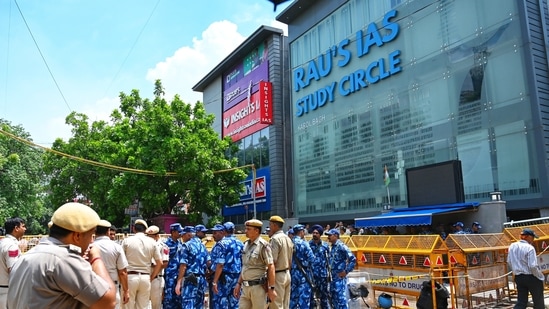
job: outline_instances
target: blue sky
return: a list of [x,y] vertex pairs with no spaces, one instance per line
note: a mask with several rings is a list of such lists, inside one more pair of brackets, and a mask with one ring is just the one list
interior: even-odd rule
[[57,136],[66,140],[71,136],[70,129],[64,122],[65,117],[72,111],[84,113],[92,120],[107,120],[111,111],[119,106],[118,93],[123,92],[128,93],[133,89],[138,89],[142,97],[152,97],[154,80],[161,79],[169,99],[178,93],[184,101],[190,103],[202,100],[202,94],[191,91],[192,87],[261,25],[273,26],[285,30],[285,26],[275,21],[275,17],[287,7],[290,2],[280,5],[274,13],[272,3],[266,0],[92,0],[54,0],[48,1],[26,0],[0,0],[0,117],[9,121],[14,125],[22,125],[36,143],[49,148]]

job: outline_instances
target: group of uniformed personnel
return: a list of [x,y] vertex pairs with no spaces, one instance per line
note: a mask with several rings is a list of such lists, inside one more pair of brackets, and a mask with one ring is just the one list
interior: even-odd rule
[[263,308],[267,302],[269,308],[338,308],[348,308],[346,295],[347,283],[347,274],[353,270],[356,263],[356,258],[350,250],[339,238],[339,231],[335,229],[327,230],[328,243],[322,241],[320,237],[324,231],[320,225],[315,225],[311,228],[312,238],[309,242],[304,240],[305,226],[299,224],[294,226],[290,237],[283,232],[284,220],[279,216],[272,216],[269,220],[269,230],[270,242],[265,241],[260,237],[262,222],[254,219],[246,222],[246,235],[248,239],[244,245],[242,260],[243,264],[242,271],[234,291],[235,298],[241,293],[239,304],[240,308]]
[[[248,239],[244,244],[234,236],[235,225],[230,222],[219,224],[208,230],[203,225],[182,227],[178,222],[170,226],[170,236],[165,243],[169,250],[169,259],[165,272],[165,282],[163,308],[202,308],[206,291],[208,291],[210,308],[238,308],[242,309],[267,308],[347,308],[346,290],[347,282],[346,275],[354,269],[356,260],[351,251],[339,239],[339,231],[333,229],[327,232],[328,242],[322,241],[320,237],[324,232],[320,225],[313,226],[311,230],[313,236],[310,242],[304,241],[305,227],[299,224],[293,227],[294,235],[292,240],[283,230],[284,220],[279,216],[272,216],[269,221],[269,242],[261,237],[263,223],[257,219],[248,220],[245,224],[245,234]],[[208,254],[203,241],[206,231],[210,232],[216,243]]]
[[[98,308],[203,308],[207,290],[210,298],[210,308],[347,308],[346,291],[346,276],[354,267],[356,260],[353,254],[339,239],[339,232],[335,229],[328,231],[328,244],[319,238],[324,232],[320,224],[311,227],[312,239],[308,242],[304,240],[305,227],[299,224],[294,226],[292,239],[283,230],[284,220],[279,216],[272,216],[269,221],[269,242],[261,237],[263,222],[254,219],[245,222],[245,234],[248,239],[244,244],[234,236],[234,223],[217,224],[208,230],[203,225],[182,227],[178,222],[170,226],[170,237],[164,241],[160,239],[158,226],[148,226],[144,220],[136,220],[133,227],[134,235],[126,238],[119,244],[109,237],[112,225],[107,220],[101,220],[94,210],[83,204],[68,202],[55,211],[50,224],[50,235],[41,239],[38,245],[22,256],[16,244],[25,232],[24,222],[19,218],[6,222],[7,237],[0,244],[0,308],[26,308],[35,307],[78,308],[82,306]],[[210,231],[216,243],[209,254],[201,239]]]

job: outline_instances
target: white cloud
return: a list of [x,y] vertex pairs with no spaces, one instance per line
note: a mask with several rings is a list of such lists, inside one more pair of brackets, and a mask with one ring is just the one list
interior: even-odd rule
[[172,56],[168,57],[163,61],[156,64],[154,68],[148,70],[146,78],[153,83],[156,79],[161,79],[165,90],[167,99],[172,99],[175,93],[179,94],[182,100],[188,103],[193,103],[197,101],[202,101],[202,94],[192,91],[192,87],[245,40],[245,37],[238,33],[236,24],[228,21],[220,21],[212,23],[203,33],[201,38],[193,38],[192,46],[184,46],[178,49]]
[[270,25],[272,27],[277,28],[283,30],[284,35],[287,36],[288,34],[288,25],[280,22],[276,20],[273,20]]
[[91,122],[103,120],[109,122],[110,120],[110,115],[113,110],[117,109],[120,105],[120,100],[118,97],[114,98],[105,97],[95,102],[94,106],[88,106],[81,112],[86,115],[87,115],[91,124]]

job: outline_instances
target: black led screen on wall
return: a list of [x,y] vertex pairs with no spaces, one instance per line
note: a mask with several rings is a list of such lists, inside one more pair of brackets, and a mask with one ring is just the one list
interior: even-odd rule
[[407,169],[406,174],[408,205],[409,207],[426,206],[441,204],[463,203],[465,200],[461,165],[461,161],[456,160],[444,162],[424,166]]

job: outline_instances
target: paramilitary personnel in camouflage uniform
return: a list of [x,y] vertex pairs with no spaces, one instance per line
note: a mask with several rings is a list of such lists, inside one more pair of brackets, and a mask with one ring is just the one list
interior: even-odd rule
[[295,235],[293,239],[294,246],[291,270],[291,283],[290,308],[299,309],[309,309],[312,292],[313,292],[311,284],[311,271],[310,267],[314,261],[314,255],[308,244],[304,239],[305,228],[302,224],[298,224],[293,227]]
[[177,279],[179,271],[179,265],[178,252],[181,250],[180,233],[184,231],[180,223],[175,223],[170,226],[171,237],[166,240],[166,245],[169,249],[169,259],[168,264],[165,270],[165,283],[164,290],[163,309],[181,309],[181,297],[175,293],[175,288],[177,283]]
[[203,308],[204,298],[207,285],[205,277],[206,270],[209,257],[207,250],[198,238],[194,234],[196,229],[192,226],[187,226],[183,228],[182,240],[183,240],[182,248],[179,255],[179,272],[175,292],[182,297],[182,309]]
[[[312,267],[313,277],[313,281],[317,289],[319,300],[322,309],[330,309],[329,305],[328,268],[328,263],[329,245],[321,239],[321,235],[324,233],[324,229],[319,225],[314,225],[311,229],[312,239],[308,242],[315,257]],[[315,308],[313,303],[312,302],[311,307]],[[316,295],[312,295],[313,298]]]
[[329,242],[331,243],[331,247],[329,257],[329,264],[331,272],[331,276],[332,280],[330,284],[330,291],[333,307],[336,308],[347,309],[348,307],[346,296],[347,282],[347,274],[353,270],[356,263],[356,258],[349,248],[339,239],[339,231],[336,229],[332,229],[327,232]]

